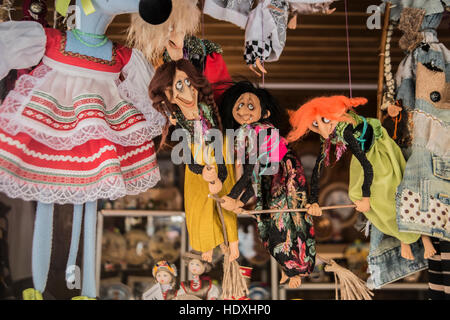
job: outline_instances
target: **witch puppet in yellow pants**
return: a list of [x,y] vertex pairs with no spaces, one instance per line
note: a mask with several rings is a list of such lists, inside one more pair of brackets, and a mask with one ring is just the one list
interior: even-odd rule
[[436,253],[429,237],[424,235],[399,231],[396,216],[396,190],[402,179],[406,163],[399,147],[390,137],[377,119],[362,117],[353,112],[351,108],[368,103],[366,98],[348,98],[344,96],[317,97],[303,105],[296,111],[291,113],[290,118],[291,123],[294,128],[288,136],[290,142],[298,140],[309,131],[319,133],[322,141],[321,148],[321,154],[317,160],[311,180],[311,193],[308,213],[314,215],[322,215],[318,203],[318,185],[322,164],[328,165],[331,151],[331,145],[335,145],[336,160],[337,162],[348,147],[353,155],[350,166],[349,197],[355,203],[357,211],[362,212],[373,225],[384,234],[397,238],[401,243],[401,257],[410,260],[415,260],[410,245],[421,238],[424,246],[424,258],[427,259]]
[[[187,137],[187,143],[184,139],[174,147],[172,154],[172,160],[176,162],[177,150],[183,149],[183,158],[178,161],[186,163],[185,178],[185,203],[186,223],[192,249],[201,252],[203,261],[211,262],[214,248],[224,243],[224,231],[216,204],[209,194],[216,194],[220,196],[229,192],[234,184],[234,170],[232,164],[223,164],[226,157],[222,154],[206,151],[213,150],[206,140],[209,132],[215,129],[220,133],[221,125],[220,116],[214,101],[213,92],[208,81],[189,61],[181,59],[163,64],[157,70],[150,84],[149,91],[154,107],[167,117],[168,122],[163,131],[161,146],[165,145],[171,124],[176,127],[172,137],[179,136]],[[239,257],[238,241],[237,220],[236,214],[226,210],[222,210],[224,226],[229,242],[231,262]],[[215,150],[223,150],[222,145]]]

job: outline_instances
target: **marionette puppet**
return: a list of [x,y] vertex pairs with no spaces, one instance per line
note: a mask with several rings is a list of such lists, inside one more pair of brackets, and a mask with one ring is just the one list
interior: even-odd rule
[[[106,198],[113,200],[128,194],[138,194],[154,186],[160,179],[152,138],[160,134],[166,120],[152,106],[147,94],[147,90],[153,70],[138,50],[133,50],[112,42],[104,34],[109,24],[117,14],[139,12],[149,23],[162,23],[170,12],[170,1],[133,0],[129,1],[109,0],[98,0],[86,1],[77,0],[77,27],[66,32],[44,27],[36,21],[11,21],[0,24],[0,51],[2,58],[0,69],[0,79],[11,69],[27,68],[43,62],[30,73],[21,76],[0,107],[0,191],[12,198],[38,202],[33,240],[32,265],[34,288],[24,291],[24,299],[41,299],[46,286],[51,256],[54,204],[74,204],[74,214],[71,244],[66,273],[66,280],[69,284],[76,280],[76,260],[84,207],[83,274],[81,296],[72,299],[96,299],[95,270],[95,246],[97,199]],[[69,1],[57,0],[56,8],[63,16],[67,12]]]
[[[271,62],[278,61],[281,55],[285,45],[287,36],[287,27],[294,29],[297,24],[297,14],[301,13],[306,14],[313,13],[318,11],[325,14],[330,14],[335,11],[328,6],[334,1],[314,0],[261,0],[258,4],[249,14],[245,29],[245,48],[244,59],[250,70],[259,76],[267,71],[264,66],[264,62]],[[294,14],[294,18],[288,22],[290,12]]]
[[[208,197],[209,193],[222,195],[230,190],[234,183],[233,166],[224,164],[221,147],[213,154],[207,139],[210,129],[221,129],[220,116],[214,101],[212,90],[207,80],[189,61],[182,59],[163,64],[157,70],[150,84],[149,91],[154,107],[166,116],[169,122],[163,130],[161,145],[165,145],[170,124],[185,130],[188,134],[190,142],[182,141],[187,147],[188,158],[185,173],[185,205],[186,221],[191,247],[202,253],[203,260],[211,262],[213,249],[219,245],[224,243],[225,237],[214,200]],[[226,232],[230,248],[230,261],[234,260],[239,256],[238,243],[237,220],[235,213],[224,210],[223,215]],[[207,153],[207,157],[202,156]]]
[[429,259],[427,265],[431,299],[443,299],[449,296],[449,276],[444,272],[447,261],[443,258],[450,253],[449,200],[450,180],[449,169],[450,133],[449,129],[450,115],[450,51],[439,38],[438,28],[443,20],[444,15],[450,12],[450,0],[441,0],[415,1],[411,2],[391,0],[390,24],[397,26],[403,33],[398,44],[406,55],[399,65],[395,79],[395,91],[384,105],[392,119],[399,120],[405,124],[399,134],[407,138],[402,146],[402,151],[407,161],[402,181],[397,190],[397,215],[399,230],[403,232],[413,232],[432,237],[433,244],[437,251],[435,256]]
[[207,78],[213,89],[216,103],[220,96],[226,88],[226,84],[231,81],[225,62],[222,56],[222,48],[218,44],[208,40],[199,38],[193,35],[199,30],[201,12],[197,5],[198,0],[173,0],[173,8],[168,20],[159,25],[150,25],[143,20],[138,14],[133,14],[127,36],[128,44],[142,51],[146,57],[153,65],[158,66],[165,62],[176,61],[182,59],[187,59]]
[[[283,137],[290,131],[287,112],[279,107],[276,101],[266,89],[256,88],[251,82],[241,81],[229,88],[222,96],[223,100],[220,107],[224,130],[231,129],[237,130],[236,152],[243,167],[243,174],[228,194],[222,197],[221,207],[241,214],[243,206],[256,194],[252,184],[256,184],[257,209],[295,209],[304,207],[306,200],[307,187],[302,165]],[[301,277],[307,275],[313,271],[315,260],[315,248],[314,231],[311,217],[303,213],[279,212],[270,214],[257,215],[258,230],[265,247],[281,266],[283,272],[281,283],[288,281],[291,288],[298,287],[301,283]],[[254,139],[245,139],[253,135]],[[275,169],[269,169],[270,163]],[[252,158],[258,160],[253,163]],[[263,156],[267,156],[264,162]]]
[[143,300],[170,300],[174,299],[177,295],[176,283],[177,275],[177,269],[175,265],[163,260],[164,261],[158,261],[154,266],[152,270],[152,274],[155,279],[157,283],[144,293],[142,297]]
[[[404,259],[414,260],[410,245],[419,239],[420,235],[416,233],[407,233],[399,231],[396,218],[396,190],[401,181],[405,165],[405,161],[400,149],[390,137],[377,119],[363,117],[356,114],[351,108],[368,103],[366,98],[348,98],[344,96],[332,96],[315,98],[303,105],[297,111],[290,113],[290,119],[293,129],[288,137],[288,141],[296,141],[306,134],[310,130],[321,135],[321,153],[316,162],[311,181],[311,192],[308,207],[308,213],[317,216],[321,216],[321,210],[318,204],[319,178],[322,167],[330,164],[331,145],[335,146],[336,161],[338,161],[348,146],[353,155],[350,166],[349,197],[355,203],[357,211],[363,212],[369,221],[381,232],[396,238],[401,241],[401,254]],[[433,255],[435,251],[428,236],[421,236],[425,251],[424,255],[425,259]]]
[[204,274],[209,272],[213,267],[213,263],[209,262],[202,259],[202,253],[194,250],[191,251],[183,255],[183,259],[187,265],[189,272],[193,275],[193,280],[185,281],[181,282],[179,290],[177,292],[177,296],[179,297],[184,295],[189,296],[193,296],[198,298],[202,300],[218,300],[220,296],[220,289],[216,285],[212,284],[212,280],[202,280],[200,277]]

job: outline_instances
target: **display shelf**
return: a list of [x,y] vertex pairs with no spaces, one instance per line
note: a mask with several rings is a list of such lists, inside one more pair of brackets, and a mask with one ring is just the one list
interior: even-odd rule
[[[337,289],[335,283],[304,283],[298,288],[292,289],[286,286],[280,287],[279,292],[279,296],[278,294],[280,300],[287,300],[287,291],[311,291],[315,290],[324,291],[333,291]],[[413,290],[422,292],[428,290],[428,283],[405,283],[399,282],[401,283],[396,283],[388,284],[379,289],[372,290],[373,294],[382,291],[408,290]]]
[[318,255],[319,255],[325,259],[343,259],[344,257],[344,253],[345,249],[350,245],[346,243],[337,243],[323,244],[319,243],[317,244],[316,245],[316,250]]
[[[428,283],[391,283],[393,284],[388,284],[379,289],[375,289],[372,291],[385,290],[428,290]],[[304,283],[298,288],[293,289],[286,287],[281,287],[280,290],[292,291],[305,290],[335,290],[335,283]]]

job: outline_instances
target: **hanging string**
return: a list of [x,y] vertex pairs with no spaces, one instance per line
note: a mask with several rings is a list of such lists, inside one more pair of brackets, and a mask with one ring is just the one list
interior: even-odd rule
[[[261,10],[262,20],[261,18],[262,24],[262,40],[263,52],[263,56],[261,58],[261,62],[263,69],[265,69],[264,66],[265,59],[264,58],[264,50],[265,46],[264,37],[264,10]],[[264,88],[265,82],[265,73],[262,71],[261,70],[262,76],[262,85]]]
[[348,0],[344,0],[345,7],[345,11],[346,31],[346,35],[347,51],[348,71],[349,84],[350,98],[352,98],[352,85],[351,66],[350,50],[349,33],[348,14],[347,1]]

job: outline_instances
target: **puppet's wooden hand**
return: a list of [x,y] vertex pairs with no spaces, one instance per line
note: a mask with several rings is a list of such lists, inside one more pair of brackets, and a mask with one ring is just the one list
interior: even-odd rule
[[312,204],[306,204],[305,208],[309,210],[306,212],[310,215],[315,216],[320,216],[322,215],[322,211],[317,202]]
[[220,204],[225,210],[232,211],[236,210],[238,207],[238,201],[228,196],[223,196],[222,198],[221,196],[222,201]]
[[217,177],[217,179],[213,181],[208,184],[210,194],[218,194],[222,189],[223,185],[221,181]]
[[218,175],[216,170],[215,167],[207,165],[205,165],[202,172],[202,176],[204,180],[210,183],[213,182],[218,179]]
[[237,214],[242,214],[244,212],[243,205],[244,207],[244,203],[243,202],[239,200],[235,200],[236,202],[236,208],[232,211]]
[[371,207],[370,206],[370,198],[368,197],[364,197],[360,200],[353,201],[356,206],[356,210],[360,212],[365,213],[369,211]]
[[395,105],[391,105],[393,104],[389,105],[387,109],[388,115],[394,118],[402,111],[402,107]]

